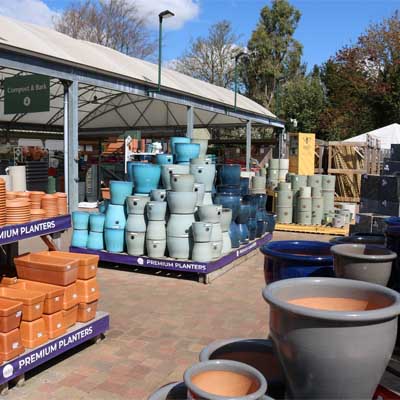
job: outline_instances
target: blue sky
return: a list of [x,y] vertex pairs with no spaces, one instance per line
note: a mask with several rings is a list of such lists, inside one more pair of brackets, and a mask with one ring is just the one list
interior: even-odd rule
[[[303,59],[310,69],[314,64],[320,64],[326,60],[344,45],[355,42],[359,34],[372,22],[378,22],[383,18],[391,15],[396,9],[400,9],[400,0],[294,0],[290,2],[301,11],[302,17],[295,36],[303,45]],[[214,23],[222,19],[226,19],[232,22],[235,33],[241,36],[241,43],[245,45],[258,21],[261,8],[271,1],[253,0],[127,0],[134,1],[140,6],[140,10],[148,19],[150,28],[157,34],[158,13],[167,8],[176,13],[176,17],[166,21],[166,27],[164,47],[164,55],[166,61],[175,59],[181,55],[190,42],[191,38],[206,35],[209,27]],[[51,18],[59,13],[71,0],[0,0],[0,14],[44,25],[51,25]]]

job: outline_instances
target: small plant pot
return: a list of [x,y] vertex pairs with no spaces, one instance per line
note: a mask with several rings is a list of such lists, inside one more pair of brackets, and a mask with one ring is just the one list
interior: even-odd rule
[[190,174],[172,174],[170,178],[170,182],[171,190],[174,192],[193,192],[194,185],[195,181],[194,176]]
[[156,162],[158,165],[173,164],[173,155],[171,154],[157,154],[156,157]]
[[144,245],[146,232],[132,232],[126,231],[125,236],[126,245],[128,254],[134,256],[140,256],[144,254]]
[[199,214],[200,221],[205,222],[216,223],[221,221],[222,213],[222,206],[220,205],[203,205],[198,207],[198,216]]
[[73,228],[75,229],[84,230],[88,230],[90,213],[86,212],[78,211],[73,211],[72,214],[72,218]]
[[166,244],[166,240],[159,240],[147,239],[146,242],[147,255],[150,257],[155,258],[161,258],[165,256]]
[[391,274],[393,261],[397,258],[397,254],[390,250],[380,246],[374,246],[362,244],[339,244],[331,247],[331,251],[333,255],[334,268],[336,276],[340,278],[355,279],[378,284],[386,286],[389,280]]
[[167,203],[164,201],[152,201],[148,203],[147,204],[147,208],[146,208],[148,220],[153,221],[165,221],[167,207]]
[[133,196],[128,196],[126,199],[127,210],[128,214],[132,214],[143,215],[145,211],[146,204],[151,200],[148,196],[141,196],[135,195]]
[[126,197],[131,195],[133,190],[133,183],[129,181],[110,181],[110,186],[111,204],[114,205],[124,205]]
[[192,230],[193,238],[195,242],[210,242],[212,234],[213,224],[204,222],[194,222],[192,225]]
[[189,163],[191,159],[199,157],[200,151],[200,144],[194,143],[176,143],[175,146],[175,150],[176,158],[178,163],[183,163],[181,162]]
[[105,219],[105,215],[101,213],[90,213],[89,221],[90,231],[93,232],[103,233],[104,229]]
[[150,197],[151,197],[151,201],[164,202],[166,199],[166,190],[164,189],[152,189]]

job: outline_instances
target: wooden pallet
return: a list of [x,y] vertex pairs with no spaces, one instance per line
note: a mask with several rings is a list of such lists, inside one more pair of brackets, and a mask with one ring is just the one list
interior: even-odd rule
[[310,225],[288,224],[277,223],[275,227],[275,231],[299,232],[303,233],[322,234],[340,236],[347,236],[349,233],[349,226],[342,228],[337,228],[326,226]]

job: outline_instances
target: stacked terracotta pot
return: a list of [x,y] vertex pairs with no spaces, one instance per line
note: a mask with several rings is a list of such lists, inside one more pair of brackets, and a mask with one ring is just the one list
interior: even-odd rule
[[31,209],[41,209],[41,202],[42,198],[45,194],[45,192],[41,191],[34,191],[30,192],[31,205]]
[[57,197],[55,194],[47,194],[42,197],[41,202],[41,208],[46,211],[45,212],[45,218],[52,218],[58,216],[58,212]]
[[6,223],[6,182],[2,179],[0,179],[0,226],[4,226]]
[[58,192],[54,195],[56,195],[57,201],[57,205],[58,215],[64,215],[68,213],[68,204],[67,195],[66,193]]
[[30,210],[30,202],[28,199],[18,198],[13,200],[6,200],[6,214],[7,216],[6,220],[7,224],[20,224],[24,223],[29,222],[31,217]]

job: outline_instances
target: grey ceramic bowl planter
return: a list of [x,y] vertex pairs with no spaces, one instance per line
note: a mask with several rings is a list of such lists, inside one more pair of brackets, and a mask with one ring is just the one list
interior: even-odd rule
[[392,268],[392,262],[396,259],[397,254],[386,248],[379,246],[374,246],[362,244],[350,244],[341,244],[332,246],[331,251],[333,254],[334,268],[336,276],[340,278],[355,279],[378,284],[386,286],[389,280]]
[[170,183],[172,191],[177,192],[193,192],[195,180],[194,176],[190,174],[172,174],[170,178]]
[[167,191],[167,201],[170,213],[173,214],[193,214],[195,211],[197,200],[197,193],[192,191],[188,192],[183,192]]
[[[246,364],[234,361],[226,360],[215,360],[211,361],[205,361],[193,365],[184,372],[184,381],[188,391],[188,399],[220,400],[262,400],[267,388],[267,383],[263,375],[256,369]],[[257,388],[251,393],[242,395],[238,397],[217,395],[204,391],[193,383],[193,378],[202,373],[210,372],[213,371],[228,371],[247,376],[257,384],[253,385]]]
[[[279,281],[267,286],[263,291],[263,296],[270,306],[270,335],[274,343],[285,374],[287,385],[288,397],[295,399],[371,399],[389,361],[395,344],[397,327],[397,317],[400,312],[400,294],[383,286],[360,281],[332,278],[298,278]],[[315,309],[290,303],[297,299],[307,299],[314,302]],[[352,311],[330,311],[340,300]],[[358,305],[353,307],[353,300],[358,301]],[[327,310],[322,309],[324,301]]]

